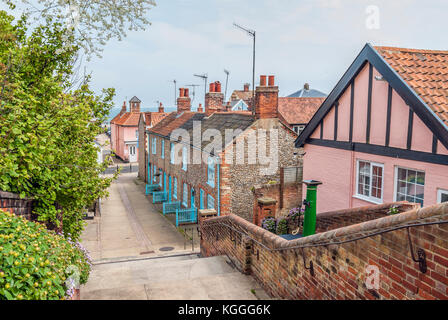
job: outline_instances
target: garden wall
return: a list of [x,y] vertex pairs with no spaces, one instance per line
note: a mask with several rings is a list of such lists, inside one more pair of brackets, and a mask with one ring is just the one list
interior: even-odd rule
[[[288,299],[448,299],[448,223],[448,203],[424,208],[415,208],[409,211],[320,233],[304,238],[288,241],[248,222],[235,215],[216,217],[200,222],[202,256],[226,255],[242,272],[252,275],[272,297]],[[418,249],[423,249],[426,255],[426,273],[420,270],[419,263],[412,261],[407,229],[409,234],[415,257]],[[372,268],[377,267],[379,272],[379,286],[372,289],[366,286],[368,266]],[[312,263],[313,274],[309,269]],[[364,215],[360,209],[359,214]]]
[[32,213],[33,205],[33,200],[28,198],[23,199],[22,200],[18,194],[8,192],[0,191],[0,209],[4,209],[15,214],[19,216],[24,216],[26,219],[31,220],[35,218]]

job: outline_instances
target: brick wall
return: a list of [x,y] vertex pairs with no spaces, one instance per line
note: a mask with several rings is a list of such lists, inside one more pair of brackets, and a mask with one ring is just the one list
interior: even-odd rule
[[138,160],[139,168],[138,175],[140,179],[146,182],[147,178],[147,151],[146,130],[146,126],[143,120],[145,114],[141,114],[138,129]]
[[[332,230],[296,240],[288,241],[254,225],[235,215],[208,219],[201,223],[201,252],[203,256],[227,255],[241,271],[252,274],[255,278],[272,297],[290,299],[448,299],[448,224],[440,223],[448,220],[448,202],[435,206],[415,209],[402,213]],[[414,252],[419,248],[425,249],[427,269],[426,273],[421,272],[418,264],[411,259],[407,229],[402,227],[419,223],[436,223],[432,225],[410,227],[410,237]],[[368,266],[377,266],[379,271],[379,289],[368,289],[366,283]],[[312,261],[314,276],[308,269]]]
[[[297,136],[294,132],[285,126],[277,119],[262,119],[257,121],[251,126],[251,130],[246,130],[246,132],[237,137],[237,142],[241,139],[247,139],[251,131],[261,129],[267,130],[266,140],[261,143],[271,146],[269,131],[271,129],[278,129],[278,164],[275,173],[269,175],[261,174],[260,169],[268,167],[257,162],[256,164],[249,164],[247,147],[248,143],[245,144],[245,154],[244,165],[237,164],[236,155],[234,157],[233,164],[221,165],[222,193],[222,201],[228,200],[226,204],[222,203],[222,209],[221,214],[235,214],[240,216],[249,221],[252,221],[253,209],[253,202],[247,199],[253,199],[253,186],[268,184],[271,181],[280,181],[280,167],[298,166],[301,157],[295,155],[298,149],[295,148],[294,143]],[[301,197],[299,193],[298,202]],[[224,160],[226,155],[223,155]]]
[[394,207],[399,213],[409,211],[420,207],[419,204],[404,202],[397,202],[393,203],[388,203],[380,205],[360,207],[317,214],[316,225],[316,232],[323,232],[372,220],[382,218],[387,216],[391,208]]
[[[167,185],[169,182],[169,175],[173,180],[175,176],[178,182],[177,187],[177,200],[173,196],[173,201],[182,201],[183,191],[183,184],[186,183],[188,191],[188,200],[187,198],[188,207],[191,207],[191,191],[193,187],[195,191],[195,205],[199,209],[200,189],[204,190],[204,203],[206,207],[207,196],[210,195],[215,199],[215,206],[218,202],[217,187],[213,188],[207,184],[207,165],[203,163],[199,164],[190,163],[187,167],[187,171],[183,171],[181,163],[177,164],[171,164],[170,159],[170,139],[165,138],[157,135],[150,135],[150,143],[152,143],[152,137],[157,137],[157,155],[150,154],[150,159],[151,165],[157,165],[157,170],[162,169],[167,175]],[[162,143],[163,139],[165,142],[164,160],[160,155]],[[179,159],[182,159],[182,146],[178,144],[178,155]],[[217,178],[218,174],[215,174],[215,186],[218,186]],[[190,158],[193,154],[193,148],[190,147]],[[161,184],[165,190],[164,180]]]
[[0,209],[4,209],[17,215],[22,216],[29,220],[31,220],[35,218],[32,213],[33,205],[32,207],[33,200],[27,198],[22,200],[19,195],[7,192],[0,191]]
[[[302,200],[302,183],[293,183],[285,184],[282,189],[280,182],[266,184],[254,186],[253,191],[253,204],[254,208],[258,207],[258,199],[264,197],[275,199],[277,201],[276,208],[276,217],[287,215],[289,213],[290,209],[300,207]],[[281,198],[283,198],[283,208],[281,208]],[[299,180],[302,181],[301,177]]]

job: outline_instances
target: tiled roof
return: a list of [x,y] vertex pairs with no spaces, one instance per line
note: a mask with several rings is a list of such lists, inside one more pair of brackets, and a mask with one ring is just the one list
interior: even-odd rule
[[252,99],[252,90],[247,91],[241,90],[236,90],[232,93],[231,98],[231,100],[238,100],[243,99],[241,100],[247,101]]
[[289,125],[298,124],[307,124],[311,119],[315,113],[319,108],[325,99],[326,98],[301,98],[281,97],[278,102],[279,108],[279,112],[281,115]]
[[155,126],[157,124],[168,115],[168,113],[150,112],[144,112],[145,122],[146,126],[151,127]]
[[120,115],[120,114],[111,121],[111,123],[122,126],[138,126],[139,119],[140,117],[140,113],[138,112],[127,112]]
[[[213,129],[218,130],[223,138],[225,138],[225,132],[227,129],[231,129],[235,130],[239,129],[243,131],[249,127],[249,126],[255,122],[254,118],[250,112],[218,112],[213,114],[209,117],[204,117],[201,123],[201,130],[202,134],[209,129]],[[206,147],[211,141],[202,141],[202,148]],[[192,126],[187,129],[192,135]],[[225,141],[226,146],[230,141]]]
[[420,97],[447,126],[448,124],[448,51],[423,50],[388,47],[375,47],[375,49],[386,61],[401,77]]
[[318,90],[314,89],[310,89],[308,84],[304,84],[306,85],[301,89],[294,93],[288,96],[289,97],[294,98],[292,97],[309,98],[322,98],[327,96],[326,94]]
[[189,111],[185,112],[179,114],[175,112],[171,113],[163,119],[156,125],[153,128],[149,129],[149,131],[160,135],[168,137],[172,131],[180,127],[197,113]]

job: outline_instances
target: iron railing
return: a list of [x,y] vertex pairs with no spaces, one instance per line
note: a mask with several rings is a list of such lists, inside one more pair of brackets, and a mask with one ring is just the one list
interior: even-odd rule
[[168,200],[168,193],[165,191],[160,191],[158,192],[153,192],[153,201],[154,205],[155,203],[164,202]]
[[157,184],[147,184],[146,187],[146,195],[148,195],[156,191],[160,190],[160,186]]
[[176,212],[176,226],[178,226],[181,224],[193,223],[197,223],[197,208],[190,208],[188,209],[177,209]]
[[163,204],[163,215],[170,214],[174,214],[176,213],[178,209],[181,209],[181,202],[166,202],[164,203]]

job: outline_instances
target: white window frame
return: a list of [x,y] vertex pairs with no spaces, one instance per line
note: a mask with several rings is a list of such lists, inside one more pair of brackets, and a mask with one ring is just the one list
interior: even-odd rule
[[165,154],[165,142],[162,138],[161,143],[161,158],[164,159],[165,157],[164,152]]
[[448,195],[448,190],[444,189],[437,189],[437,203],[442,203],[442,194],[444,194]]
[[187,146],[183,146],[182,153],[182,170],[187,171],[188,165],[187,166],[188,158],[188,151]]
[[[216,173],[215,162],[213,157],[209,156],[208,158],[207,165],[207,184],[213,188],[215,187],[215,177]],[[211,172],[213,173],[211,177]]]
[[173,164],[176,162],[174,160],[175,156],[175,146],[173,142],[171,142],[170,145],[170,163]]
[[[425,174],[425,183],[426,181],[426,172],[423,170],[416,169],[408,167],[400,166],[395,166],[394,171],[394,194],[393,196],[394,202],[397,202],[398,184],[398,169],[410,170],[413,171],[420,172]],[[423,203],[425,200],[425,195],[423,195]]]
[[177,177],[174,177],[173,182],[173,198],[177,200],[178,184],[178,182]]
[[[215,198],[209,194],[207,196],[207,209],[215,209]],[[213,207],[210,207],[210,198],[213,202]]]
[[305,125],[295,125],[294,124],[293,129],[299,136],[304,129],[305,129]]
[[158,138],[154,137],[152,139],[152,154],[155,154],[153,155],[157,154],[157,139]]
[[188,185],[185,183],[183,183],[182,198],[182,205],[187,208],[188,208]]
[[[381,204],[383,203],[384,195],[384,175],[385,177],[384,168],[384,164],[375,162],[369,160],[357,159],[356,164],[356,174],[355,178],[356,190],[356,194],[353,196],[358,199],[370,202],[377,204]],[[359,193],[359,163],[361,162],[365,162],[370,164],[370,183],[369,187],[370,195],[372,191],[372,187],[373,179],[372,180],[373,173],[373,168],[374,166],[383,168],[382,169],[381,190],[381,197],[380,199],[372,196],[367,196]]]

